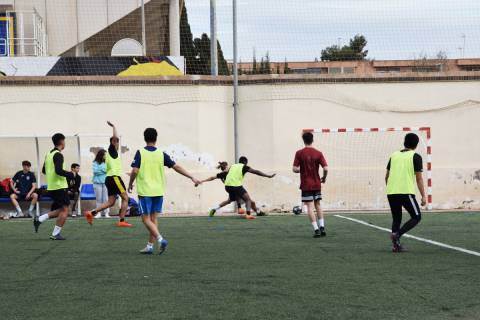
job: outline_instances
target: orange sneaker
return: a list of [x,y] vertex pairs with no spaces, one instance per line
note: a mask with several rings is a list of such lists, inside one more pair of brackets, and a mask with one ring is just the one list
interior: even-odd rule
[[244,217],[248,220],[252,220],[256,219],[256,217],[251,215],[247,215]]
[[242,208],[239,208],[238,210],[238,214],[241,215],[246,213],[246,210]]
[[93,213],[90,211],[86,211],[84,215],[86,219],[88,224],[93,225],[93,221],[94,217]]
[[118,222],[117,222],[116,226],[119,227],[133,227],[133,225],[125,221],[120,221]]

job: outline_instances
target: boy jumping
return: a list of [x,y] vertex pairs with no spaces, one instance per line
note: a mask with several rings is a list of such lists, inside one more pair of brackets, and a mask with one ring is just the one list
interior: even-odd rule
[[[321,190],[321,184],[326,182],[328,171],[327,163],[322,153],[312,146],[313,142],[313,134],[310,132],[305,132],[302,137],[305,147],[297,152],[296,153],[293,165],[293,173],[300,173],[300,179],[301,181],[300,188],[302,192],[302,201],[307,207],[309,217],[314,230],[314,238],[326,236],[324,217],[320,204],[322,199]],[[320,165],[323,169],[323,176],[321,179],[319,173]],[[316,211],[316,216],[314,212],[314,206]]]
[[137,192],[139,196],[139,207],[143,222],[149,233],[149,239],[145,248],[140,251],[141,254],[153,254],[154,242],[157,241],[160,255],[166,250],[168,244],[167,240],[163,238],[158,229],[157,215],[162,213],[163,199],[165,186],[164,167],[172,168],[178,173],[190,179],[196,185],[201,182],[196,179],[182,167],[177,164],[165,153],[156,147],[158,132],[153,128],[147,128],[144,132],[144,139],[146,143],[146,147],[137,151],[133,161],[128,190],[132,193],[134,181],[137,180]]
[[[419,137],[413,133],[408,133],[405,137],[403,150],[394,152],[391,156],[387,166],[386,179],[388,200],[391,210],[393,220],[391,238],[393,252],[401,252],[405,250],[400,243],[401,236],[416,226],[421,221],[421,211],[415,197],[415,181],[421,195],[421,205],[425,207],[426,203],[425,191],[422,173],[423,169],[422,157],[414,151],[417,147],[419,142]],[[412,218],[400,227],[402,219],[402,207],[405,208]]]

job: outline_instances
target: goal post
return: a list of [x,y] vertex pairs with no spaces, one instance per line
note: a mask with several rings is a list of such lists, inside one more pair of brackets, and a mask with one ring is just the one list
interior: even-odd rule
[[432,160],[431,127],[408,127],[374,128],[338,128],[304,129],[303,132],[312,132],[314,136],[314,145],[325,155],[329,168],[329,174],[327,182],[323,188],[324,192],[324,208],[328,210],[385,210],[389,208],[385,191],[385,174],[390,155],[395,151],[402,148],[404,136],[409,132],[416,133],[420,139],[416,152],[422,156],[424,171],[426,178],[427,209],[432,210]]

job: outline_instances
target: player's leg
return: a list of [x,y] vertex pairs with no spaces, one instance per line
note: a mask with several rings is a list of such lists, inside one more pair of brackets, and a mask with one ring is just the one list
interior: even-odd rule
[[388,200],[390,207],[392,216],[391,239],[393,247],[392,246],[392,251],[397,252],[401,250],[399,238],[400,238],[399,233],[401,223],[402,219],[402,202],[401,195],[388,195]]
[[90,211],[86,211],[85,213],[85,217],[87,221],[91,226],[93,223],[94,216],[98,213],[100,213],[104,210],[110,208],[114,206],[116,201],[116,195],[110,195],[108,198],[107,202],[104,203],[98,207]]
[[139,208],[142,215],[142,221],[149,233],[149,241],[146,247],[139,252],[145,254],[149,254],[153,253],[153,245],[156,240],[159,245],[160,249],[159,254],[163,253],[168,245],[168,241],[162,237],[160,233],[158,228],[157,213],[161,213],[163,204],[163,197],[139,197]]
[[23,213],[18,201],[18,197],[17,194],[13,193],[10,196],[10,200],[15,209],[16,213],[15,217],[22,217],[23,215]]
[[237,190],[237,196],[244,200],[246,207],[246,218],[249,219],[255,219],[255,217],[251,215],[252,205],[252,201],[250,196],[246,190],[242,187],[239,187]]
[[125,192],[124,192],[120,194],[121,201],[121,205],[120,209],[119,218],[120,219],[118,223],[117,224],[118,227],[132,227],[132,224],[131,224],[126,221],[125,220],[126,213],[128,208],[128,199],[129,201],[128,194]]
[[220,203],[217,207],[210,209],[209,214],[210,217],[213,217],[217,211],[224,207],[232,202],[229,197],[229,199],[226,200]]
[[317,216],[314,211],[315,205],[314,203],[315,199],[315,195],[313,192],[307,191],[302,191],[302,200],[303,204],[307,207],[307,214],[314,230],[314,237],[320,237],[321,233],[318,224]]
[[403,197],[403,206],[407,211],[410,215],[411,218],[402,226],[398,232],[399,239],[403,234],[405,234],[406,233],[415,227],[421,220],[421,211],[417,201],[414,195],[402,195]]
[[73,192],[71,195],[72,203],[71,205],[72,217],[75,217],[76,215],[78,199],[79,199],[79,193],[77,192]]
[[324,215],[323,211],[321,207],[321,198],[320,194],[318,194],[314,202],[314,205],[316,213],[317,223],[319,227],[321,237],[326,236],[325,226]]
[[[104,185],[103,183],[101,192],[102,190],[101,198],[103,199],[102,202],[102,203],[107,202],[109,197],[108,192],[108,190],[105,184]],[[107,208],[103,210],[104,216],[106,218],[110,218],[109,212],[110,214],[110,208]]]
[[31,200],[28,212],[28,216],[31,217],[35,215],[34,212],[36,205],[38,201],[38,197],[39,197],[37,193],[35,192],[33,192],[31,196]]
[[66,189],[62,189],[49,192],[49,196],[52,198],[53,202],[52,207],[52,211],[35,218],[33,221],[35,232],[38,232],[39,226],[48,219],[57,218],[55,226],[50,239],[55,240],[65,240],[60,233],[66,221],[68,215],[68,211],[70,203],[69,195]]

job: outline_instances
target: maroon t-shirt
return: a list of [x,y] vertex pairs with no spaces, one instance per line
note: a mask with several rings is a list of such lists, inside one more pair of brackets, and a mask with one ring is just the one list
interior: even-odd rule
[[306,147],[296,152],[294,161],[293,166],[300,167],[300,181],[301,179],[300,189],[303,191],[321,191],[321,179],[319,173],[320,165],[322,168],[328,165],[322,153],[318,150],[314,148],[310,147]]

